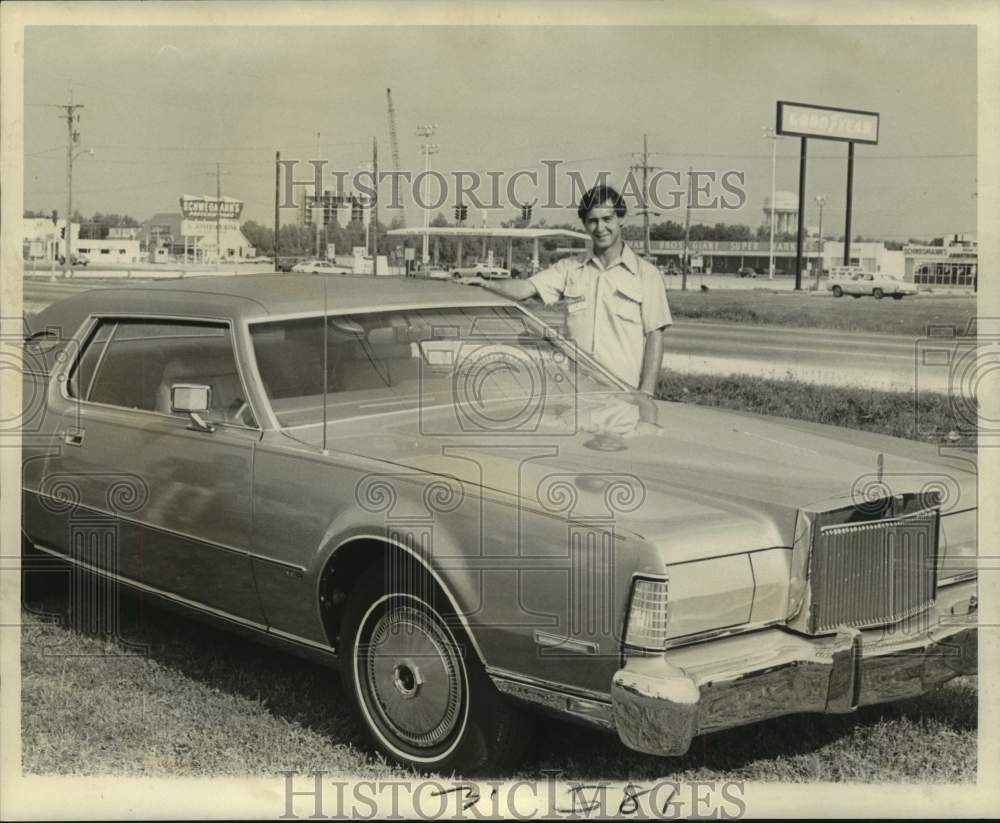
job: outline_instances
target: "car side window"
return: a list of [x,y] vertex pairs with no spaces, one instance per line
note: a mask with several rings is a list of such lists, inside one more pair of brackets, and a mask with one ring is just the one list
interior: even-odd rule
[[102,321],[79,360],[77,381],[71,384],[75,396],[91,402],[132,409],[170,414],[171,386],[180,383],[207,385],[211,388],[211,405],[204,417],[213,422],[256,427],[237,368],[229,327],[223,324],[149,321],[120,319]]

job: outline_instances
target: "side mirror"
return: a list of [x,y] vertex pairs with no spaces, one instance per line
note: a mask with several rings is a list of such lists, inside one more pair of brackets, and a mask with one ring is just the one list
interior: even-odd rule
[[214,432],[214,426],[203,419],[200,415],[210,409],[212,389],[207,385],[178,383],[171,385],[170,396],[171,412],[187,413],[192,421],[192,428],[206,432]]

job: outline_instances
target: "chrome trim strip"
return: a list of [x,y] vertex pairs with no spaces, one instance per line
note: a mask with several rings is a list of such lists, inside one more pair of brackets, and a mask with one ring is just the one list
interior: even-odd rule
[[602,703],[610,703],[610,693],[565,684],[492,666],[486,666],[486,673],[494,680],[499,679],[553,692],[557,692],[567,697],[575,697]]
[[[83,503],[78,502],[73,504],[73,508],[80,508],[101,516],[120,521],[142,528],[151,530],[177,537],[202,545],[242,555],[305,573],[308,567],[258,554],[245,549],[211,541],[179,531],[103,510]],[[61,500],[43,491],[22,489],[22,491],[28,493],[64,504]]]
[[311,640],[273,627],[269,627],[268,632],[271,635],[324,652],[333,657],[338,657],[336,651],[330,646],[317,641]]
[[567,651],[592,655],[598,654],[599,646],[596,642],[584,641],[554,634],[540,630],[536,630],[533,635],[534,643],[544,648],[559,648]]
[[665,648],[672,649],[706,641],[719,639],[740,634],[746,634],[777,626],[783,626],[787,623],[783,618],[752,624],[740,624],[716,629],[706,630],[699,633],[668,639]]

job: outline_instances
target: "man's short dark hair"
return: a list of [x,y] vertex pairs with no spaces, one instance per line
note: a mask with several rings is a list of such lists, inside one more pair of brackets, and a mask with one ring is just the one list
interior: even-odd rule
[[581,221],[585,220],[586,216],[593,208],[607,204],[613,206],[616,214],[620,218],[625,218],[627,210],[623,197],[616,189],[606,185],[598,185],[585,192],[578,207],[578,216]]

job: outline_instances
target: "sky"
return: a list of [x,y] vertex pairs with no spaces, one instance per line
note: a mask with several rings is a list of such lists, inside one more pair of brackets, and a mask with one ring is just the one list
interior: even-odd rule
[[[691,222],[761,224],[763,198],[771,193],[771,146],[762,129],[774,123],[777,99],[880,112],[880,143],[856,147],[853,233],[892,240],[976,231],[976,32],[972,26],[816,27],[321,27],[301,28],[48,26],[27,28],[25,52],[25,209],[64,211],[66,126],[54,105],[68,102],[70,80],[79,112],[80,149],[89,150],[74,163],[74,206],[87,216],[97,211],[127,213],[143,221],[158,212],[177,212],[180,194],[215,193],[215,163],[221,163],[223,194],[245,200],[244,217],[270,225],[274,217],[274,155],[305,160],[317,156],[351,174],[371,159],[372,137],[378,139],[382,168],[390,163],[385,89],[391,87],[396,110],[401,167],[419,172],[423,167],[417,124],[435,123],[433,167],[441,172],[544,170],[539,161],[558,159],[588,179],[603,170],[620,183],[647,136],[652,165],[670,170],[743,171],[746,202],[740,209],[695,209]],[[805,223],[818,223],[815,195],[825,195],[824,233],[843,231],[846,179],[846,144],[809,140]],[[785,137],[777,142],[777,190],[798,190],[799,140]],[[535,210],[548,223],[575,222],[573,208]],[[491,226],[516,214],[512,207],[488,214]],[[653,219],[684,221],[682,204]],[[422,215],[409,204],[407,225],[418,225]],[[451,220],[452,197],[442,210]]]

